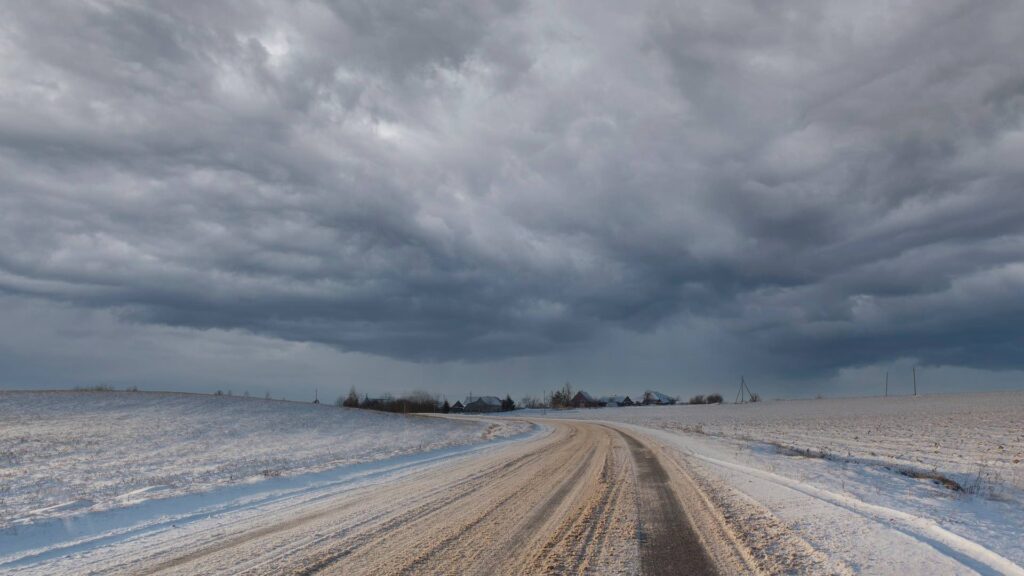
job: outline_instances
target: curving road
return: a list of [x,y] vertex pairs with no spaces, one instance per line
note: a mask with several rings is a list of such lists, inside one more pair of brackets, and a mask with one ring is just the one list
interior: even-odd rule
[[674,460],[662,457],[657,448],[635,433],[599,424],[582,422],[542,421],[550,433],[437,465],[422,467],[378,483],[325,493],[265,510],[236,512],[176,535],[173,530],[133,542],[115,542],[99,553],[75,558],[75,570],[113,574],[571,574],[730,574],[755,572],[724,524]]

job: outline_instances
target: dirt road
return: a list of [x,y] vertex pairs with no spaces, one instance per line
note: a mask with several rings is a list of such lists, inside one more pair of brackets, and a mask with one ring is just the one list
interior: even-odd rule
[[730,574],[755,572],[715,514],[681,469],[641,436],[591,422],[543,421],[550,433],[483,453],[407,473],[387,481],[282,504],[271,512],[247,513],[211,520],[206,527],[114,546],[115,552],[80,558],[75,567],[92,572],[143,574],[549,574]]

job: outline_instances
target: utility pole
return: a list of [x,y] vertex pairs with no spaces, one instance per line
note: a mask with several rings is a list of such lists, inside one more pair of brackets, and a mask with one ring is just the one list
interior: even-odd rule
[[913,379],[913,387],[914,393],[913,391],[914,396],[917,396],[916,372],[916,367],[912,367]]
[[745,377],[741,376],[741,385],[738,392],[736,399],[733,403],[745,403],[748,397],[753,402],[753,394],[745,383]]
[[889,375],[888,371],[886,371],[885,376],[885,397],[889,396],[888,395],[888,387]]

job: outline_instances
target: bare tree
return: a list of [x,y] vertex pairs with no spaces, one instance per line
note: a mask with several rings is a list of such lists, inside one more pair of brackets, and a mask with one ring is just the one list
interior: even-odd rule
[[550,404],[552,408],[564,408],[569,406],[574,394],[573,393],[573,389],[570,383],[566,382],[562,387],[562,388],[552,393],[550,400]]
[[340,405],[344,407],[348,407],[353,408],[359,407],[359,400],[357,392],[354,386],[352,386],[346,398],[340,400]]
[[535,397],[531,396],[524,396],[520,401],[519,405],[524,408],[537,409],[546,407],[544,401]]

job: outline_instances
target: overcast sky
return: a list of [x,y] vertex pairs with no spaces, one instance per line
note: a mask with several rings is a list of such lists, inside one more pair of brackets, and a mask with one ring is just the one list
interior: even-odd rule
[[318,385],[330,395],[354,385],[371,393],[422,388],[458,397],[468,393],[539,393],[566,381],[597,392],[639,392],[649,387],[680,395],[717,390],[732,395],[741,375],[770,396],[878,394],[887,369],[897,390],[908,390],[913,365],[929,391],[1024,388],[1024,3],[1008,1],[581,2],[344,2],[143,2],[25,0],[6,2],[0,27],[0,388],[107,385],[186,390],[234,389],[304,398]]

